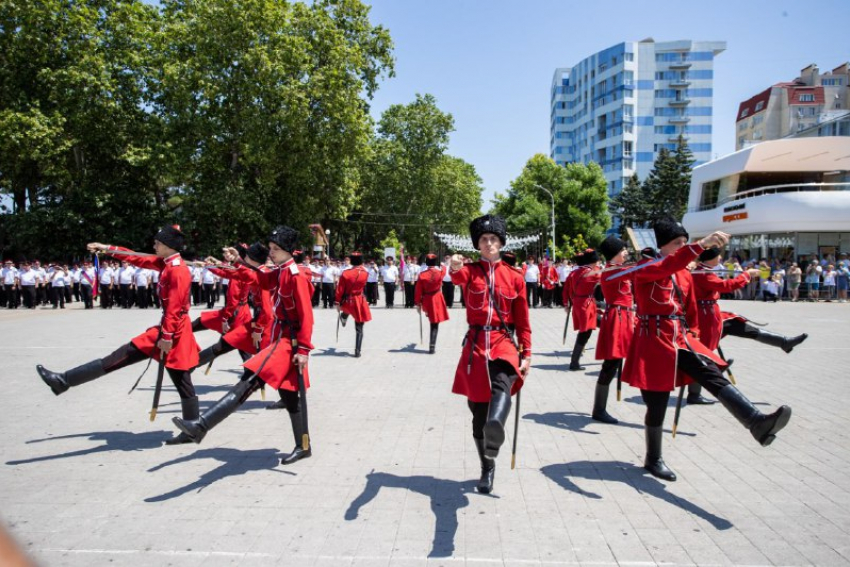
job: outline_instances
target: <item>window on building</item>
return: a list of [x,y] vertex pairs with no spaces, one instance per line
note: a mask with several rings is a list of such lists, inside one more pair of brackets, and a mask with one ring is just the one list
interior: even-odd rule
[[815,95],[810,93],[803,93],[805,94],[800,94],[799,98],[800,102],[814,102],[815,98]]
[[758,115],[753,116],[752,121],[753,126],[760,124],[764,121],[764,114],[760,114]]
[[760,101],[756,104],[755,108],[755,112],[758,112],[764,108],[764,101]]
[[744,108],[741,113],[741,118],[747,117],[749,114],[749,107],[745,108]]
[[631,141],[624,141],[623,144],[623,157],[629,158],[632,156],[633,144]]
[[[700,208],[712,208],[717,204],[720,188],[720,180],[704,183],[702,186],[700,204]],[[743,142],[743,138],[738,141],[742,146]]]

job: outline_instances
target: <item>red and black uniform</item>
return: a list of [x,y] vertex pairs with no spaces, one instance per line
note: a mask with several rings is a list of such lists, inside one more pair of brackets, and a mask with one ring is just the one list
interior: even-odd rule
[[363,294],[368,278],[368,271],[362,265],[362,256],[351,254],[351,261],[354,267],[344,271],[340,276],[335,294],[335,303],[339,305],[341,321],[345,322],[349,316],[353,317],[355,322],[356,338],[355,357],[360,357],[362,345],[364,324],[372,319],[368,302]]
[[569,369],[574,371],[586,369],[580,365],[580,358],[593,332],[597,327],[597,316],[598,312],[594,294],[595,289],[600,281],[600,271],[595,267],[598,257],[594,250],[589,249],[575,258],[579,266],[571,272],[564,283],[563,294],[564,305],[570,305],[573,329],[578,332],[572,354]]
[[558,276],[554,267],[551,263],[547,263],[540,266],[540,285],[542,289],[541,298],[541,302],[544,307],[551,308],[553,301],[553,297],[554,291],[558,283]]
[[426,258],[425,269],[420,272],[415,291],[414,303],[422,310],[428,318],[430,325],[430,332],[429,353],[434,354],[440,323],[449,320],[449,315],[443,294],[441,292],[443,280],[446,272],[444,267],[438,267],[436,256],[429,254]]
[[[226,322],[231,329],[244,325],[251,320],[251,314],[248,305],[249,288],[244,283],[231,279],[225,300],[225,306],[221,309],[202,312],[199,318],[193,325],[194,330],[210,329],[223,334],[223,323]],[[223,279],[229,279],[233,274],[232,270],[209,267],[209,271]]]
[[722,313],[717,302],[722,293],[728,293],[744,287],[750,283],[751,278],[746,271],[734,278],[724,279],[713,273],[709,273],[713,267],[700,263],[697,268],[700,273],[692,274],[699,316],[699,331],[701,342],[711,350],[716,350],[723,335],[724,321],[728,319],[739,318],[746,323],[746,319],[733,313]]

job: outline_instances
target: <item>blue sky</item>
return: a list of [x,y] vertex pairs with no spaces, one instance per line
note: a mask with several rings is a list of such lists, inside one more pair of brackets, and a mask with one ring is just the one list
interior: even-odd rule
[[850,15],[850,0],[752,0],[701,2],[622,1],[512,0],[374,0],[370,19],[388,28],[395,42],[396,78],[385,80],[371,104],[375,118],[391,104],[411,102],[417,92],[435,94],[440,108],[454,115],[456,126],[449,151],[473,164],[484,181],[485,211],[495,191],[504,191],[534,153],[549,154],[549,89],[555,67],[571,66],[586,56],[623,41],[637,41],[652,36],[657,42],[683,39],[727,41],[727,50],[715,60],[713,152],[721,156],[734,151],[734,121],[739,103],[775,83],[795,78],[803,67],[816,62],[823,73],[850,59],[850,36],[846,33]]

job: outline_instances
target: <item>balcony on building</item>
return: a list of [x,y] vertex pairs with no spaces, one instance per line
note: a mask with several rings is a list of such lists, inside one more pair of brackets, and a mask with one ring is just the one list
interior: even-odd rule
[[674,69],[678,70],[685,69],[689,69],[692,65],[690,61],[682,60],[678,61],[671,61],[668,65],[670,69]]
[[680,138],[685,142],[689,141],[690,137],[686,135],[680,134],[676,134],[678,135],[670,136],[668,139],[669,142],[677,143],[678,142]]
[[672,88],[686,88],[691,85],[690,81],[686,79],[674,79],[669,82],[669,86]]
[[668,122],[671,124],[685,124],[689,122],[690,121],[690,117],[684,116],[675,116],[670,118],[669,118]]
[[691,103],[691,100],[687,98],[684,97],[680,98],[674,99],[669,102],[669,105],[673,107],[679,107],[686,106]]

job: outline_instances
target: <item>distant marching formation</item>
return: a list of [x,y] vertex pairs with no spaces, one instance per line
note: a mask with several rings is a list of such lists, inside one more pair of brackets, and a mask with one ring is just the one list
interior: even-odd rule
[[[90,243],[88,249],[157,273],[162,310],[161,321],[105,357],[63,372],[53,372],[38,364],[37,373],[56,395],[138,362],[156,360],[159,367],[150,419],[155,419],[166,370],[181,399],[182,417],[172,418],[179,431],[166,445],[197,443],[255,393],[271,386],[281,398],[267,408],[288,410],[295,446],[280,462],[285,466],[312,455],[306,394],[310,384],[309,355],[313,348],[313,275],[297,245],[298,231],[279,225],[264,241],[223,248],[223,261],[210,256],[202,263],[217,275],[230,281],[224,308],[205,312],[193,322],[189,316],[192,275],[180,253],[186,240],[178,225],[164,227],[154,236],[154,254],[138,253],[118,246]],[[741,315],[721,311],[717,303],[720,294],[745,286],[758,272],[752,269],[730,279],[718,277],[721,250],[730,237],[719,231],[691,244],[682,223],[666,218],[653,226],[659,250],[645,249],[636,263],[627,263],[626,242],[610,235],[598,248],[607,261],[603,266],[596,251],[590,248],[573,259],[577,266],[564,281],[563,302],[568,315],[563,335],[565,342],[570,319],[577,334],[568,370],[581,371],[580,359],[594,329],[599,331],[595,357],[602,362],[593,402],[592,419],[609,424],[618,423],[607,411],[610,384],[616,376],[619,399],[622,381],[639,389],[646,406],[646,470],[658,478],[673,482],[677,477],[662,459],[662,430],[671,390],[680,389],[673,430],[675,434],[685,386],[688,404],[711,404],[700,392],[705,388],[766,447],[791,418],[791,408],[784,405],[769,415],[761,412],[738,389],[718,342],[730,333],[790,351],[808,337],[804,334],[791,338],[767,332]],[[428,254],[414,290],[415,305],[430,321],[429,352],[434,354],[439,325],[449,317],[442,289],[445,277],[462,288],[468,328],[451,391],[467,398],[472,417],[472,436],[482,465],[478,492],[492,493],[497,457],[505,440],[512,399],[516,395],[515,428],[518,424],[520,393],[531,368],[532,349],[526,281],[514,255],[502,252],[508,227],[500,216],[484,215],[470,223],[471,239],[480,256],[477,262],[456,254],[442,267],[434,254]],[[361,357],[364,325],[372,319],[365,291],[369,277],[361,253],[350,254],[351,268],[341,272],[333,301],[339,313],[337,331],[353,318],[356,331],[355,357]],[[237,349],[243,361],[243,376],[225,395],[201,415],[191,373],[205,364],[207,373],[218,356]],[[215,345],[201,351],[193,333],[209,329],[221,334]],[[516,458],[517,435],[514,431],[512,469]],[[605,308],[601,318],[596,303],[604,298]]]

